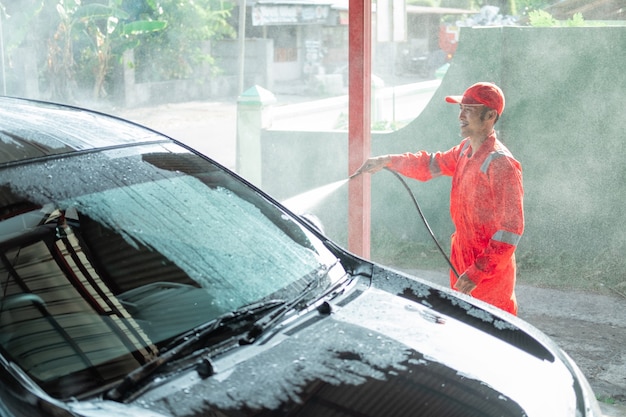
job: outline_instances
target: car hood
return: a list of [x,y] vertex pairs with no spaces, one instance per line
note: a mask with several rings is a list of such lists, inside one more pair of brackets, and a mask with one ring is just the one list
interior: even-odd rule
[[[328,315],[312,311],[285,325],[263,343],[238,348],[226,355],[212,359],[214,374],[204,380],[194,371],[186,371],[147,391],[133,401],[135,405],[166,415],[179,416],[217,415],[221,416],[262,415],[302,416],[308,415],[363,416],[397,415],[496,416],[574,416],[580,404],[577,376],[570,363],[556,347],[545,346],[515,325],[469,303],[465,305],[446,291],[423,285],[410,284],[398,293],[382,285],[354,290],[350,296],[332,305],[332,313]],[[451,311],[463,311],[467,320],[461,320],[453,314],[444,314],[429,305],[438,299],[451,306]]]

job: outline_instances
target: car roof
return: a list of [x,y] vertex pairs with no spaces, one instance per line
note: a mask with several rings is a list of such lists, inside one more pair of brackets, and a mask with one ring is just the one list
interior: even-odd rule
[[119,118],[94,111],[58,104],[18,98],[0,97],[0,166],[43,157],[96,149],[124,146],[141,143],[162,141],[168,138],[147,128]]

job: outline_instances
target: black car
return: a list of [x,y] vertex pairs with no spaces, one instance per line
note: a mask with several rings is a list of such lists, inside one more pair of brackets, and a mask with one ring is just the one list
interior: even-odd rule
[[542,333],[521,320],[474,299],[359,258],[330,241],[304,217],[297,216],[245,180],[185,145],[144,127],[113,117],[77,108],[11,98],[0,98],[0,347],[0,416],[325,416],[600,416],[598,405],[588,383],[572,360]]

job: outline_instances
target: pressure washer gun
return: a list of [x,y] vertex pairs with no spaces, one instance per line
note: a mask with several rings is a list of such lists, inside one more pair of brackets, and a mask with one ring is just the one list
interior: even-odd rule
[[372,157],[368,158],[357,170],[356,172],[349,176],[349,180],[359,175],[364,173],[368,173],[372,174],[377,172],[386,167],[386,165],[390,162],[391,156],[389,155],[382,155],[384,156]]

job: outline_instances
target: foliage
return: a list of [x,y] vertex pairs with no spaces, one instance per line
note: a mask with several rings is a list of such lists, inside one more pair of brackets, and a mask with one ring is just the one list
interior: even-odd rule
[[581,13],[577,13],[570,19],[568,19],[565,23],[566,26],[571,27],[578,27],[585,26],[585,22]]
[[[98,99],[107,96],[118,80],[114,74],[119,73],[121,58],[126,50],[141,48],[139,55],[150,68],[149,72],[158,73],[160,78],[166,79],[188,77],[191,68],[202,62],[210,62],[210,54],[202,50],[202,41],[233,36],[235,30],[227,23],[233,3],[223,0],[53,0],[0,0],[0,12],[6,24],[5,52],[10,65],[14,53],[22,47],[29,47],[37,57],[41,84],[46,87],[48,99],[76,103],[79,92],[90,91],[91,98]],[[145,52],[151,47],[156,47],[155,52]]]
[[54,35],[48,39],[47,64],[50,86],[50,95],[56,99],[72,100],[77,87],[85,84],[89,81],[92,85],[92,98],[96,99],[106,96],[105,81],[111,70],[113,58],[120,57],[124,50],[135,47],[139,35],[161,30],[166,26],[166,22],[147,19],[132,19],[123,8],[123,0],[108,0],[107,4],[97,3],[89,3],[83,4],[81,0],[59,0],[56,6],[58,17],[58,24]]
[[191,76],[193,69],[205,62],[215,72],[214,63],[209,52],[203,49],[203,42],[213,39],[231,38],[235,36],[235,30],[229,25],[227,20],[231,13],[233,3],[214,0],[181,1],[177,0],[161,0],[160,5],[161,17],[170,23],[163,33],[157,33],[147,37],[135,51],[137,75],[139,81],[156,81],[187,78]]
[[3,37],[4,45],[7,50],[12,51],[25,41],[32,30],[32,28],[36,23],[38,14],[40,13],[44,5],[45,0],[22,0],[20,3],[13,0],[0,1],[0,16],[5,26],[5,22],[16,22],[10,26],[10,30],[3,30]]
[[610,396],[604,395],[602,395],[597,397],[597,400],[600,402],[611,405],[615,405],[617,402],[618,401],[614,398]]
[[73,87],[75,80],[75,64],[73,38],[73,33],[74,25],[81,21],[73,19],[73,15],[81,4],[74,2],[68,2],[67,6],[62,0],[56,7],[58,14],[58,25],[53,37],[47,40],[47,44],[48,50],[46,62],[47,66],[47,73],[50,84],[50,94],[52,98],[69,99],[72,94]]
[[549,13],[539,10],[529,12],[529,22],[531,26],[536,27],[557,27],[561,26],[570,27],[578,27],[585,26],[585,22],[581,13],[576,13],[572,18],[565,21],[560,21],[552,17]]
[[557,25],[558,21],[550,14],[544,11],[540,10],[535,10],[530,12],[529,13],[529,21],[531,26],[536,27],[553,27]]

